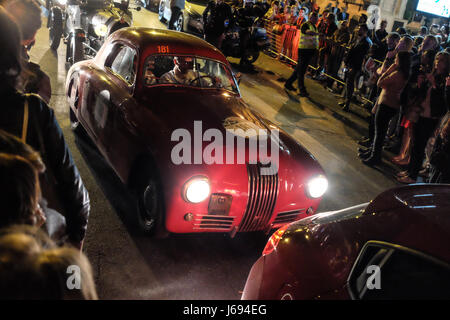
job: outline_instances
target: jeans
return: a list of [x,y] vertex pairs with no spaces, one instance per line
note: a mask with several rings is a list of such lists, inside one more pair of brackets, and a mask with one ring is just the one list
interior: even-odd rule
[[349,106],[353,95],[355,85],[355,81],[359,78],[361,71],[362,70],[356,69],[349,69],[346,76],[346,89],[345,98],[346,106]]
[[290,85],[291,87],[294,82],[296,78],[298,81],[298,89],[302,92],[306,92],[306,89],[304,83],[304,77],[308,67],[309,63],[313,57],[315,55],[316,51],[315,49],[299,49],[298,52],[298,61],[297,66],[290,77],[286,82],[286,85]]
[[383,104],[380,104],[376,113],[375,118],[375,132],[374,139],[372,143],[371,154],[370,158],[377,161],[381,160],[381,154],[384,141],[387,132],[390,119],[394,117],[398,112],[399,110],[395,109]]

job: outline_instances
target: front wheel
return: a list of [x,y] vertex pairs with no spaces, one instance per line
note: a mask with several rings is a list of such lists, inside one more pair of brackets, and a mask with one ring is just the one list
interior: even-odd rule
[[254,63],[258,58],[260,53],[258,51],[254,52],[245,52],[243,56],[241,57],[240,64],[243,65],[250,65]]
[[58,48],[60,44],[63,32],[63,21],[62,14],[60,10],[51,10],[49,16],[49,41],[50,47],[51,49],[56,51]]
[[70,40],[69,46],[67,52],[67,60],[71,65],[80,61],[84,60],[84,48],[82,40],[73,35]]
[[148,180],[147,184],[143,187],[140,187],[137,191],[137,221],[139,229],[147,235],[157,238],[164,238],[169,235],[164,226],[163,217],[163,197],[161,189],[162,188],[154,174]]

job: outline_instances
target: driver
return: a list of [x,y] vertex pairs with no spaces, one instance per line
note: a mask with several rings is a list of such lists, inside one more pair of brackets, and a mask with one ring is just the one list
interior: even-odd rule
[[195,71],[193,70],[194,66],[194,59],[191,57],[174,57],[173,62],[174,62],[174,66],[173,70],[167,72],[161,76],[159,83],[184,84],[189,84],[198,77]]

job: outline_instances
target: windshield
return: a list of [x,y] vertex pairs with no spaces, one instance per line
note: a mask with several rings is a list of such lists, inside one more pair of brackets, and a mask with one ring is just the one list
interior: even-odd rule
[[237,86],[229,68],[223,64],[213,60],[191,56],[183,55],[152,55],[147,58],[144,67],[144,85],[148,87],[171,84],[205,88],[220,88],[238,93]]

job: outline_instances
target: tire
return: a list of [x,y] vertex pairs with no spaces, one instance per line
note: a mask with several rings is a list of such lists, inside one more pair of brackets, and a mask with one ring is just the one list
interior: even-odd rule
[[57,50],[60,44],[63,32],[63,23],[62,14],[60,10],[51,10],[49,16],[49,36],[50,48],[55,51]]
[[70,40],[67,53],[68,53],[67,60],[71,65],[80,61],[84,60],[84,51],[83,42],[74,35],[73,34]]
[[139,230],[148,236],[155,238],[165,238],[169,235],[164,226],[164,222],[163,213],[164,209],[163,202],[162,186],[159,182],[158,175],[153,171],[146,180],[147,182],[138,187],[136,191],[137,201],[137,207],[136,220]]
[[241,56],[240,64],[243,65],[252,65],[258,58],[260,53],[258,51],[254,52],[246,53],[242,58]]
[[161,0],[159,6],[158,11],[158,15],[159,21],[164,22],[162,23],[166,22],[166,19],[164,18],[165,4],[163,0]]
[[184,20],[183,13],[181,12],[180,11],[179,15],[176,20],[174,24],[174,27],[176,31],[183,32],[183,28]]

